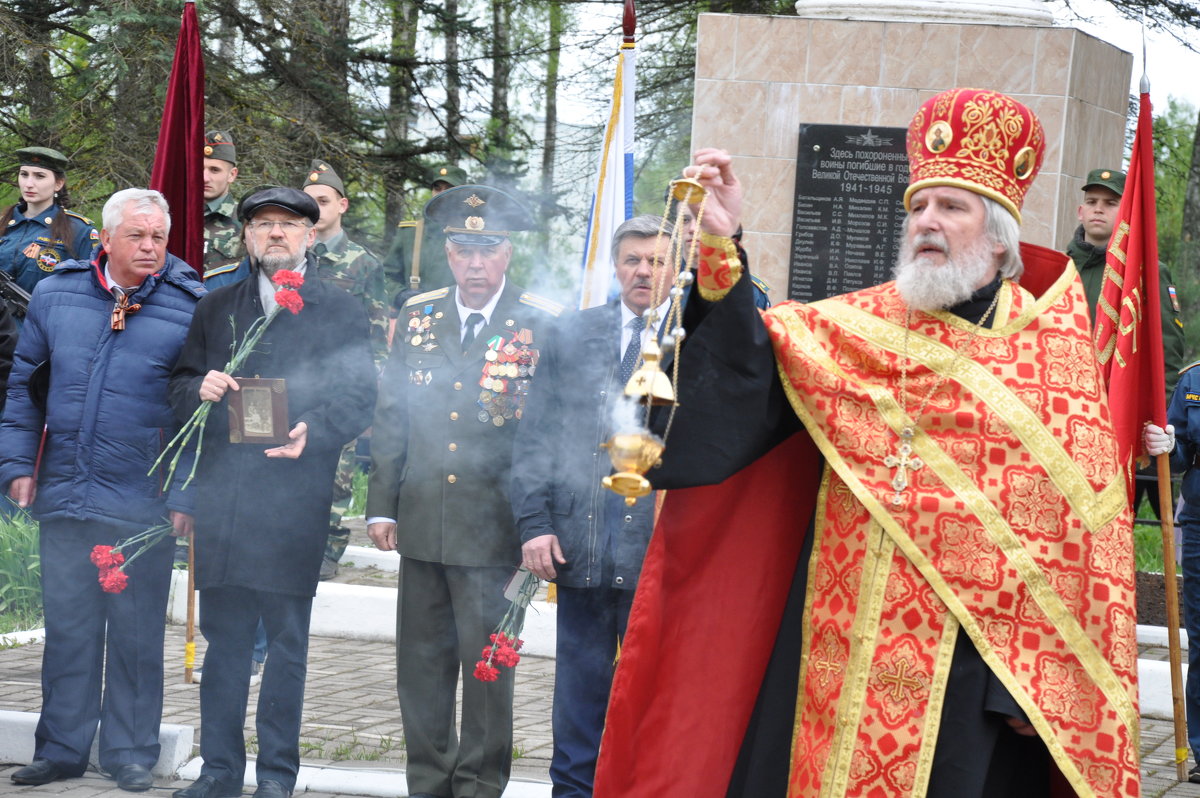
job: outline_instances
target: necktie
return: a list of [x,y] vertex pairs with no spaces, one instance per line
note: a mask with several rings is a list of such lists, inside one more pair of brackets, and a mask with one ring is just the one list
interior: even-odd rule
[[476,312],[470,314],[466,321],[466,329],[462,341],[462,347],[464,354],[476,338],[477,330],[478,325],[484,321],[484,316],[480,313]]
[[641,334],[644,327],[644,319],[640,316],[632,319],[628,325],[632,333],[629,343],[626,348],[620,366],[620,385],[624,386],[629,380],[640,357],[641,345]]

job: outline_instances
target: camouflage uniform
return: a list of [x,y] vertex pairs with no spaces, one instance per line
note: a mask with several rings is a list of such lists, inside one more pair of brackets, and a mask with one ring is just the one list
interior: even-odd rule
[[388,297],[382,268],[378,259],[366,248],[350,240],[343,231],[324,242],[317,241],[312,250],[318,261],[318,272],[321,277],[332,282],[361,300],[371,325],[372,352],[377,366],[381,368],[387,356],[387,333],[389,324]]
[[237,203],[228,191],[222,197],[207,203],[205,215],[205,243],[203,267],[205,277],[235,269],[245,255],[244,246],[242,239],[242,226],[236,217]]

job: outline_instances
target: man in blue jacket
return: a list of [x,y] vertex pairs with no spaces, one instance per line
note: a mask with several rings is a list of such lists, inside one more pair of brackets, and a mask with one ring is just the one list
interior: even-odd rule
[[[644,409],[623,398],[623,389],[639,359],[642,344],[661,329],[669,304],[670,271],[655,262],[666,250],[666,239],[658,243],[659,216],[639,216],[622,223],[615,232],[612,248],[621,298],[564,318],[540,354],[537,383],[530,393],[514,450],[511,497],[526,568],[558,585],[557,644],[558,659],[552,717],[554,746],[550,770],[555,798],[590,798],[618,642],[623,635],[652,527],[654,498],[648,495],[627,508],[622,497],[601,487],[601,479],[611,473],[609,459],[599,446],[623,426],[644,419]],[[647,326],[647,310],[657,298],[657,318]]]
[[120,593],[103,593],[91,555],[94,545],[110,545],[170,518],[177,534],[190,532],[192,511],[188,497],[175,489],[163,492],[161,474],[146,475],[178,426],[167,400],[167,378],[183,344],[195,304],[204,291],[196,272],[166,251],[170,222],[167,204],[159,192],[129,188],[113,195],[103,209],[102,249],[95,261],[65,260],[35,288],[15,355],[5,415],[0,428],[0,483],[12,501],[38,518],[46,635],[42,674],[43,700],[32,763],[11,774],[17,784],[35,785],[83,775],[99,723],[99,765],[126,791],[145,791],[154,785],[150,769],[158,761],[163,682],[163,637],[173,546],[161,541],[125,568],[128,584]]

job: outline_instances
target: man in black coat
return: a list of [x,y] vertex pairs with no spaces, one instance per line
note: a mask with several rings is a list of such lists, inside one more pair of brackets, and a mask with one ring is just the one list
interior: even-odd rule
[[[320,279],[310,252],[319,211],[313,199],[297,189],[269,187],[247,196],[240,209],[254,274],[251,278],[214,291],[198,308],[171,382],[171,401],[180,420],[186,419],[205,401],[218,402],[205,429],[196,480],[196,583],[200,591],[201,630],[208,642],[201,690],[202,776],[188,788],[174,792],[175,798],[211,798],[240,795],[246,765],[243,734],[254,634],[260,616],[268,635],[268,654],[260,692],[258,714],[257,798],[286,798],[294,787],[299,764],[299,736],[305,676],[309,619],[327,534],[332,481],[341,448],[369,425],[377,390],[366,317],[359,300]],[[286,385],[289,442],[277,447],[232,442],[226,419],[227,392],[239,390],[238,377],[284,378]],[[304,306],[296,312],[282,311],[270,322],[256,350],[234,376],[223,372],[236,336],[239,341],[254,320],[271,312],[277,302],[273,280],[282,269],[305,274],[299,293]]]
[[613,468],[601,445],[613,434],[635,431],[644,420],[644,409],[624,397],[624,388],[638,362],[643,342],[661,331],[669,308],[670,269],[656,264],[666,251],[666,238],[659,239],[660,217],[638,216],[623,223],[614,231],[612,251],[620,298],[563,318],[541,353],[538,379],[531,392],[514,450],[514,470],[510,496],[522,543],[524,563],[533,573],[558,585],[557,634],[557,667],[553,707],[553,751],[550,772],[556,798],[590,798],[618,643],[624,634],[653,522],[654,496],[643,497],[629,508],[622,497],[600,485]]

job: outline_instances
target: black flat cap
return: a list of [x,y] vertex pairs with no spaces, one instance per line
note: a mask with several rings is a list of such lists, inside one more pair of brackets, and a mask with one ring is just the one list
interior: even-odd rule
[[448,189],[432,198],[426,205],[424,211],[427,227],[441,230],[451,242],[472,245],[495,245],[508,239],[510,232],[529,230],[535,228],[535,220],[522,202],[502,190],[482,185],[465,185]]
[[241,201],[238,211],[238,218],[244,223],[248,221],[261,209],[268,206],[277,207],[306,218],[315,225],[320,218],[320,210],[315,200],[306,193],[298,189],[278,186],[260,186],[252,191]]

